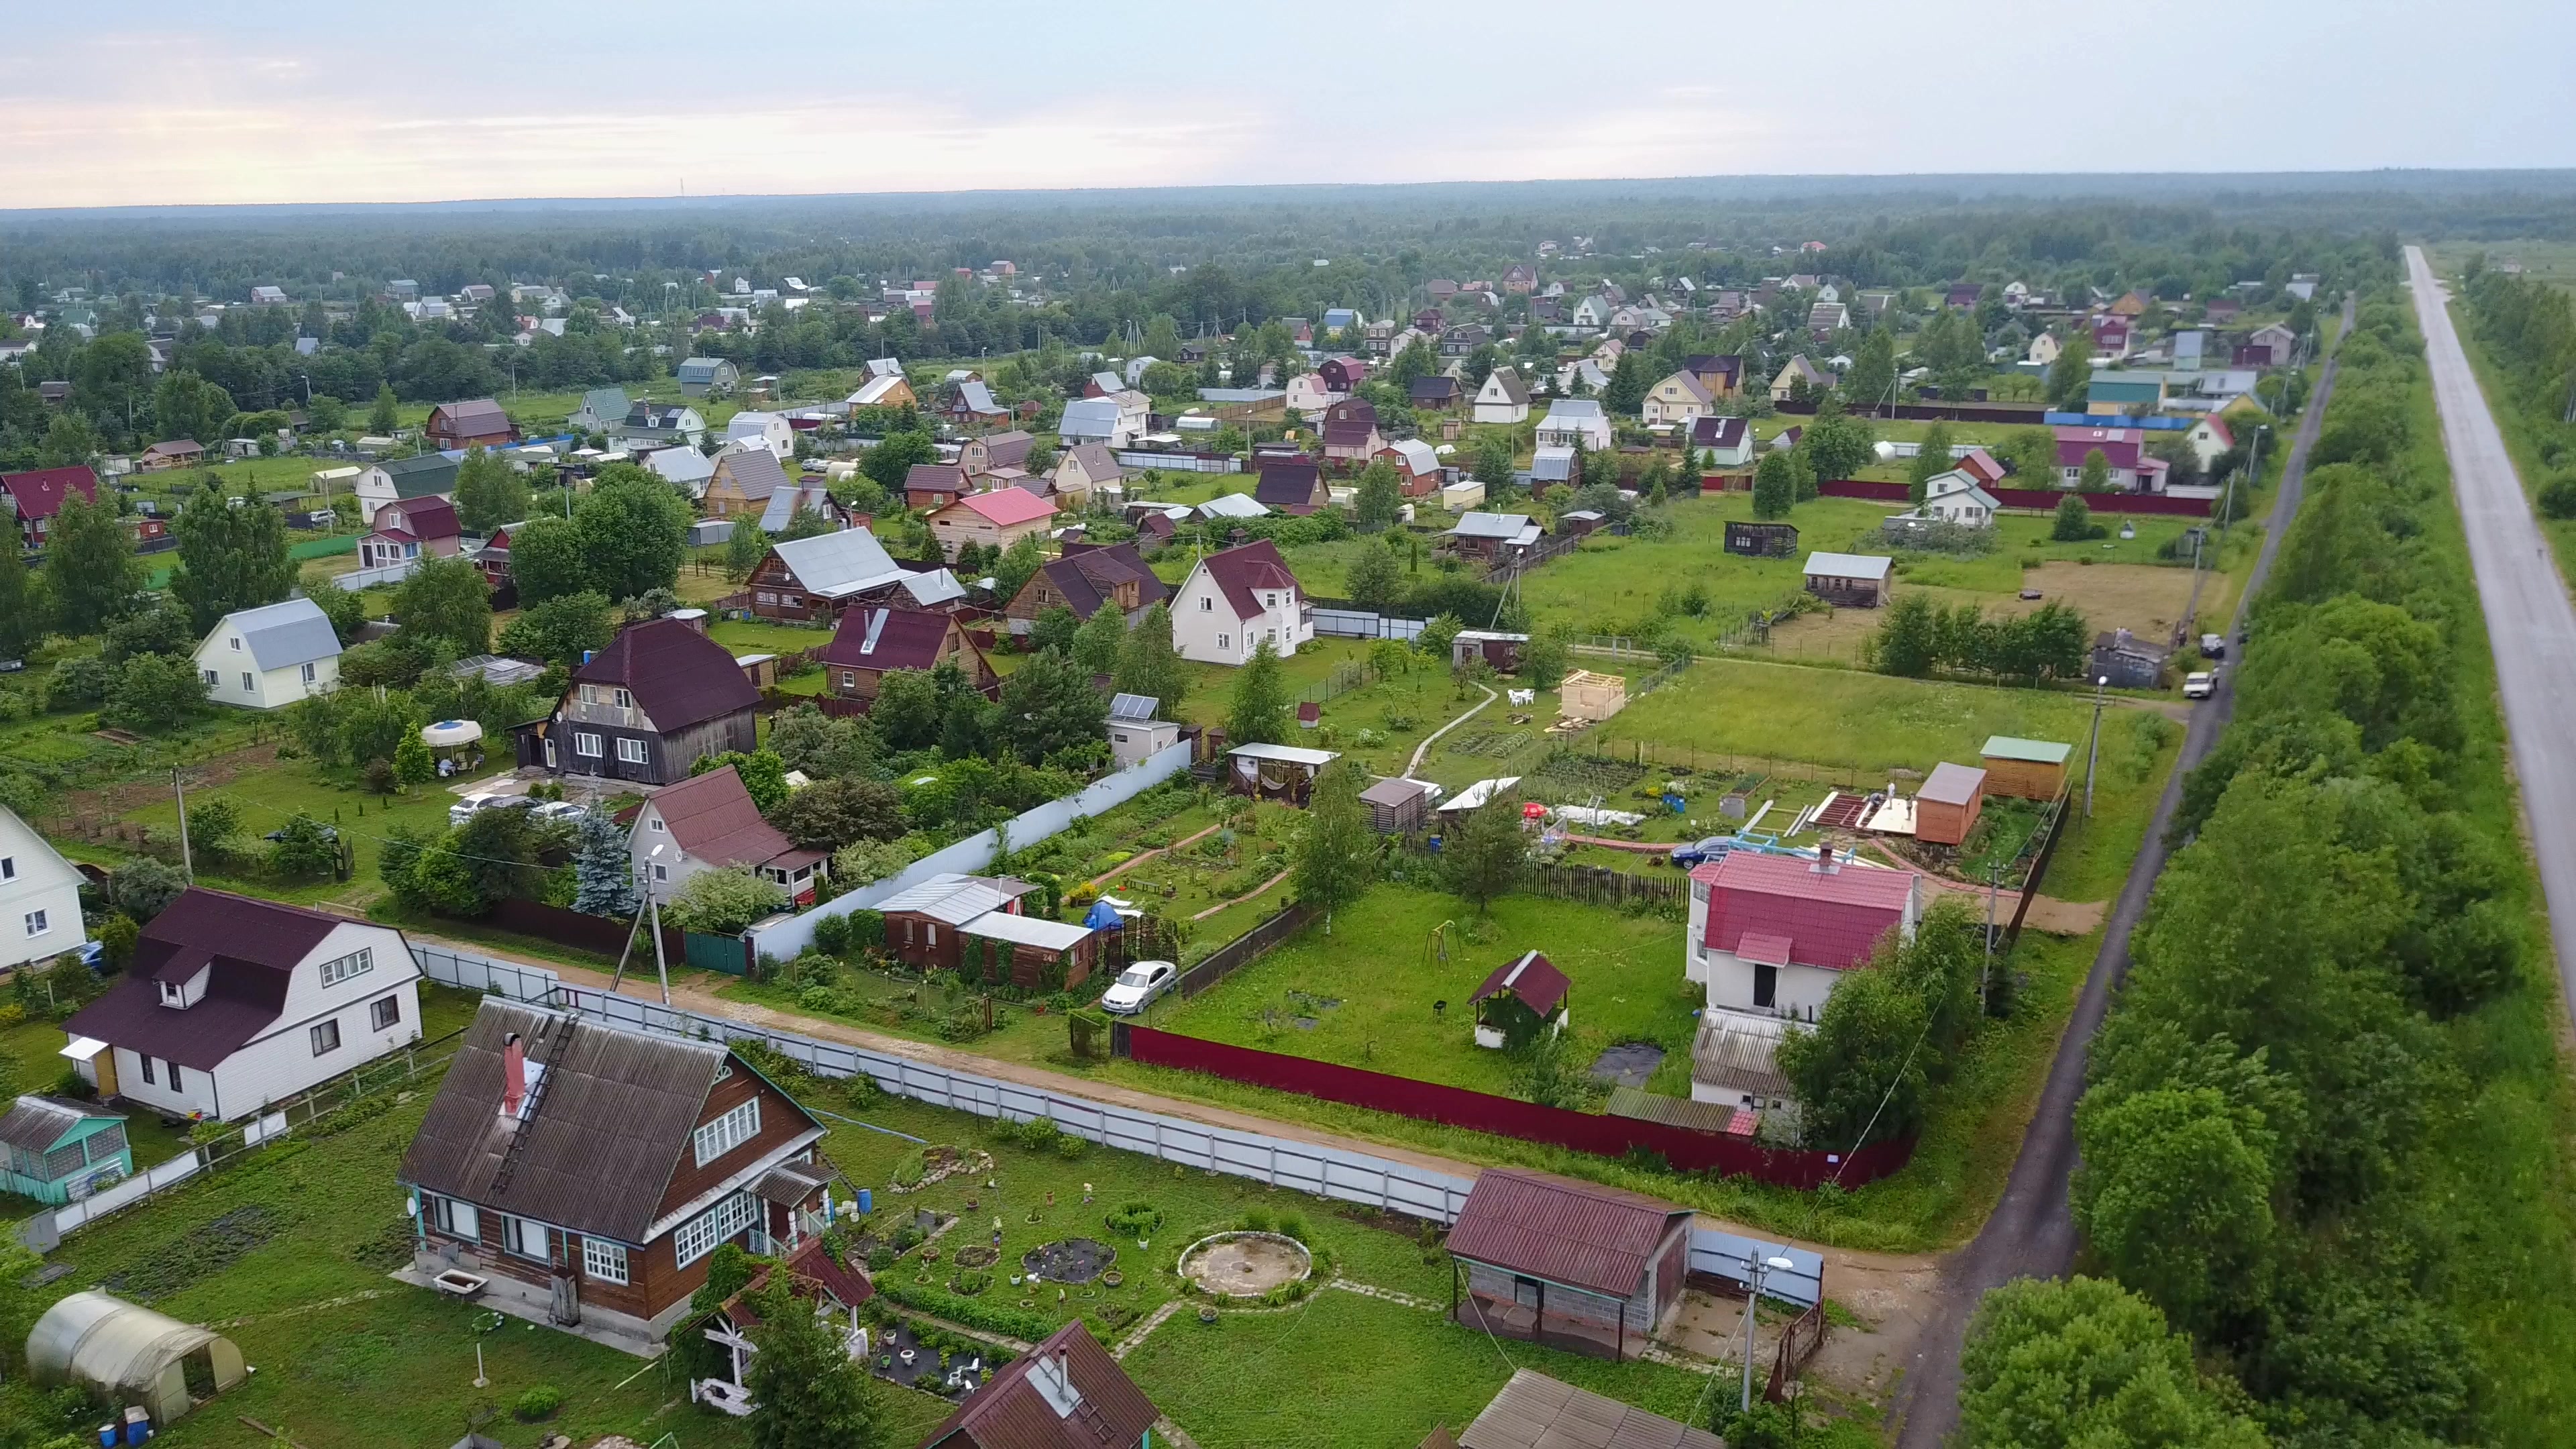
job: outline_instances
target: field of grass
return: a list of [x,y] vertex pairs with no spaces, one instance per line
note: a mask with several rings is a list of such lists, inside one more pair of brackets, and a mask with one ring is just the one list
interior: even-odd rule
[[1194,1000],[1157,1004],[1149,1024],[1188,1035],[1498,1094],[1509,1094],[1512,1064],[1504,1053],[1475,1046],[1471,997],[1486,974],[1530,949],[1544,953],[1569,979],[1575,1058],[1586,1067],[1604,1046],[1647,1041],[1665,1046],[1676,1084],[1687,1090],[1687,1046],[1702,997],[1682,978],[1682,927],[1678,921],[1521,894],[1499,900],[1488,922],[1446,893],[1384,884],[1335,917],[1330,934],[1311,928]]
[[1730,658],[1700,662],[1598,727],[1604,742],[1643,741],[1649,748],[1687,749],[1712,762],[1726,756],[1792,760],[1876,772],[1897,768],[1927,771],[1942,759],[1973,761],[1985,738],[1998,734],[2082,744],[2089,728],[2093,702],[2071,693],[1920,680]]

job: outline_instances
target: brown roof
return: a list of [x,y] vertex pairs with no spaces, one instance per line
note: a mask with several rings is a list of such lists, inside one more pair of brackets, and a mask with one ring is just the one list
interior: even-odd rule
[[[301,908],[202,888],[189,888],[144,927],[125,978],[64,1023],[66,1030],[209,1072],[277,1020],[285,1002],[292,970],[342,922],[340,918]],[[157,982],[185,982],[210,967],[205,995],[192,1007],[177,1009],[160,1005]]]
[[1034,443],[1034,435],[1024,430],[1014,429],[987,435],[979,440],[983,445],[986,470],[1022,467]]
[[967,487],[963,470],[954,464],[930,463],[919,463],[910,466],[905,477],[904,487],[907,492],[935,492],[955,494],[965,492]]
[[607,648],[573,672],[572,683],[616,684],[626,687],[657,730],[667,734],[701,722],[752,708],[760,697],[731,653],[685,622],[666,618],[638,623],[624,628]]
[[831,640],[826,644],[818,658],[828,666],[882,670],[934,668],[954,621],[948,614],[884,606],[849,608],[843,612]]
[[1321,482],[1319,466],[1312,459],[1298,458],[1273,458],[1261,460],[1253,497],[1262,504],[1275,509],[1311,510],[1316,504],[1316,492]]
[[755,447],[725,454],[716,461],[716,470],[727,477],[748,501],[766,501],[775,490],[791,485],[777,456],[764,447]]
[[1272,541],[1265,539],[1208,555],[1201,561],[1235,610],[1238,619],[1255,617],[1263,611],[1254,591],[1262,589],[1295,589],[1300,587]]
[[399,499],[379,509],[376,531],[390,533],[400,530],[417,539],[431,540],[458,537],[461,533],[461,523],[453,503],[436,494],[419,498]]
[[[838,1304],[842,1308],[853,1308],[875,1296],[872,1281],[863,1269],[838,1263],[825,1251],[823,1238],[813,1236],[785,1262],[795,1295],[810,1302]],[[767,1286],[779,1265],[773,1262],[764,1266],[720,1306],[721,1313],[739,1329],[759,1325],[761,1318],[744,1300]],[[786,1169],[773,1169],[773,1176]]]
[[791,841],[763,819],[734,766],[728,765],[659,790],[647,804],[663,819],[673,840],[693,857],[721,866],[760,866],[794,849]]
[[1517,1369],[1499,1394],[1457,1438],[1458,1449],[1725,1449],[1720,1437],[1526,1369]]
[[433,422],[443,419],[444,425],[437,430],[453,436],[476,437],[509,432],[512,426],[505,412],[498,403],[489,398],[443,404],[433,409]]
[[[518,1003],[485,998],[401,1164],[399,1180],[496,1210],[635,1245],[643,1244],[729,1050],[721,1044],[623,1030]],[[514,1134],[502,1128],[503,1046],[513,1032],[521,1036],[530,1064],[546,1069],[529,1108],[513,1125],[525,1137],[505,1184],[498,1173]],[[797,1109],[806,1129],[820,1126]]]
[[1094,484],[1121,480],[1125,474],[1107,444],[1094,442],[1077,444],[1065,450],[1059,461],[1059,467],[1064,460],[1078,462],[1085,476]]
[[1087,621],[1103,604],[1109,602],[1120,583],[1134,582],[1138,589],[1136,608],[1142,609],[1169,598],[1169,587],[1144,563],[1134,542],[1106,546],[1066,543],[1064,557],[1042,564],[1040,572],[1078,618]]
[[[1007,1366],[924,1442],[923,1448],[976,1449],[1132,1449],[1161,1415],[1078,1318],[1052,1334],[1028,1354]],[[1071,1396],[1051,1395],[1042,1380],[1051,1373],[1071,1385]]]
[[1508,992],[1543,1019],[1550,1017],[1570,992],[1570,980],[1542,954],[1534,950],[1495,969],[1470,998],[1473,1003]]
[[1446,1241],[1452,1255],[1564,1285],[1622,1298],[1639,1292],[1656,1249],[1675,1220],[1688,1218],[1689,1210],[1628,1192],[1517,1169],[1489,1169],[1479,1177]]

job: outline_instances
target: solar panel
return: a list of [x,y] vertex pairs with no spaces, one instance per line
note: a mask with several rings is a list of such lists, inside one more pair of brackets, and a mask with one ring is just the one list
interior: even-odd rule
[[1160,701],[1153,697],[1124,693],[1114,695],[1109,711],[1110,718],[1128,721],[1150,721],[1156,716]]

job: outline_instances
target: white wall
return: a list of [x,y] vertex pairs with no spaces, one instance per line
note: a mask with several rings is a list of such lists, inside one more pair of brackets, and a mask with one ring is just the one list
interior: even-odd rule
[[[226,1059],[214,1075],[214,1096],[226,1121],[250,1116],[270,1104],[399,1049],[422,1036],[416,970],[405,951],[392,969],[411,972],[390,982],[382,980],[389,968],[380,949],[375,971],[333,989],[329,1000],[307,1014],[292,1010],[295,992],[290,989],[290,1010],[270,1033],[249,1043]],[[317,1056],[312,1050],[311,1029],[327,1020],[339,1024],[339,1047]],[[398,1002],[397,1018],[381,1031],[370,1027],[372,1004],[389,996]],[[299,978],[319,971],[317,964],[298,968]]]
[[1706,981],[1708,1006],[1749,1012],[1764,1011],[1809,1020],[1820,1010],[1844,973],[1828,969],[1791,963],[1778,969],[1773,1001],[1767,1007],[1755,1005],[1755,979],[1757,967],[1724,950],[1700,948],[1702,978]]
[[128,1048],[114,1047],[115,1073],[119,1096],[172,1115],[202,1112],[212,1115],[215,1110],[214,1079],[208,1072],[194,1068],[182,1068],[182,1089],[174,1093],[169,1086],[169,1063],[156,1059],[151,1083],[145,1080],[139,1054]]
[[[10,878],[0,881],[0,966],[47,959],[81,947],[87,940],[78,894],[79,874],[32,828],[7,809],[0,809],[0,857],[10,861]],[[46,915],[45,930],[39,935],[28,934],[26,916],[40,910]]]
[[[337,656],[313,662],[314,680],[309,685],[303,680],[303,665],[259,671],[247,649],[236,651],[227,646],[236,635],[221,629],[198,647],[195,659],[201,678],[210,671],[214,676],[206,694],[210,701],[257,709],[275,709],[336,688],[340,676]],[[252,683],[246,689],[242,681],[247,671]]]
[[[665,827],[658,809],[648,800],[639,813],[630,835],[630,855],[637,878],[646,883],[653,898],[666,905],[691,877],[711,867],[708,863],[685,852]],[[665,868],[666,876],[656,880],[651,866],[657,863]],[[662,852],[657,862],[652,854],[657,846]]]
[[1299,590],[1278,593],[1279,603],[1250,619],[1237,618],[1232,603],[1201,563],[1190,575],[1172,606],[1174,645],[1181,657],[1191,661],[1237,666],[1249,661],[1263,637],[1271,638],[1277,653],[1284,658],[1293,655],[1300,643],[1311,641],[1314,631],[1302,621]]

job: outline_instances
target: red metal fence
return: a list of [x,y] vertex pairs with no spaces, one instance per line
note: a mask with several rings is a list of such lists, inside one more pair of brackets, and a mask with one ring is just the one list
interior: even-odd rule
[[[2214,512],[2211,500],[2155,494],[2104,492],[2080,494],[2092,511],[2101,513],[2204,517]],[[1820,495],[1874,500],[1905,504],[1911,500],[1907,484],[1858,480],[1827,480],[1817,484]],[[2005,508],[2052,511],[2067,494],[2058,489],[2020,489],[1991,487],[1987,490]]]
[[1229,1045],[1122,1023],[1112,1044],[1136,1062],[1182,1069],[1418,1119],[1611,1157],[1641,1149],[1661,1154],[1673,1168],[1690,1171],[1712,1170],[1803,1190],[1837,1178],[1845,1187],[1856,1187],[1899,1170],[1911,1158],[1913,1139],[1876,1143],[1850,1154],[1771,1148],[1727,1135],[1700,1132],[1640,1119],[1585,1113],[1292,1056]]
[[[1853,407],[1847,405],[1845,411],[1854,415],[1909,420],[2045,425],[2046,404],[1946,403],[1933,402]],[[1774,409],[1782,414],[1811,415],[1818,411],[1815,400],[1777,402]]]

